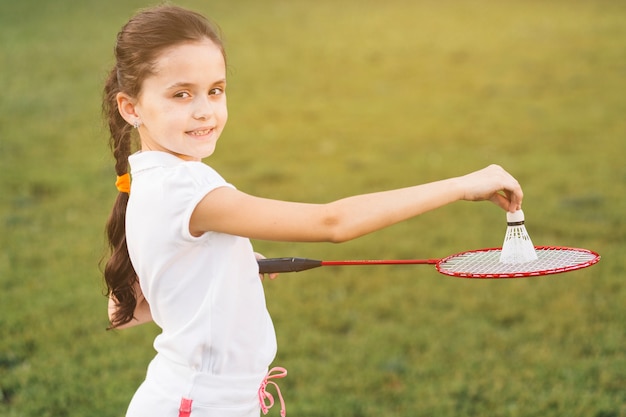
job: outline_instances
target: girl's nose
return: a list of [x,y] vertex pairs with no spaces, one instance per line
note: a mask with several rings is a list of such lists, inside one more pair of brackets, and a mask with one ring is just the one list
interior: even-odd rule
[[196,97],[196,104],[195,102],[193,117],[199,120],[205,120],[210,118],[214,113],[213,103],[211,102],[210,97],[206,96]]

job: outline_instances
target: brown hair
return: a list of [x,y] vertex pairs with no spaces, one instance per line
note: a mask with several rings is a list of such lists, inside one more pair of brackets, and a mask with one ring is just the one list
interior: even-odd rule
[[[167,48],[186,42],[209,39],[219,47],[225,57],[223,45],[218,29],[203,16],[195,12],[172,5],[163,5],[141,11],[129,20],[118,34],[114,52],[116,63],[110,72],[105,84],[103,98],[103,113],[108,122],[110,133],[110,147],[115,159],[115,170],[118,176],[128,173],[128,160],[132,147],[132,128],[118,112],[117,95],[121,91],[132,97],[137,97],[141,90],[143,81],[154,72],[154,66],[160,54]],[[116,309],[111,320],[111,329],[129,322],[133,319],[137,301],[137,296],[134,289],[138,279],[130,259],[126,243],[125,216],[129,193],[119,192],[107,223],[106,229],[111,255],[104,267],[104,277],[107,287],[107,295],[116,301]]]

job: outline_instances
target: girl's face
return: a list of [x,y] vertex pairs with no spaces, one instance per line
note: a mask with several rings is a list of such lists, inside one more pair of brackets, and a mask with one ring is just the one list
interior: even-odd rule
[[134,102],[134,112],[142,123],[139,128],[142,150],[155,150],[168,152],[186,160],[199,160],[213,154],[218,139],[227,121],[225,60],[221,51],[212,41],[206,39],[198,42],[183,43],[165,50],[156,61],[154,74],[144,80],[140,94]]

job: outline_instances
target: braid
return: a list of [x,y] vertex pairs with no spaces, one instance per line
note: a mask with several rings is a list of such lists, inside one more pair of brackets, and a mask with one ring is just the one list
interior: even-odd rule
[[[104,268],[104,276],[107,287],[107,296],[113,296],[117,304],[117,308],[112,319],[111,328],[115,328],[132,320],[136,304],[136,297],[134,286],[137,280],[137,275],[131,263],[127,248],[125,227],[126,208],[130,194],[120,192],[117,197],[107,223],[106,229],[111,255]],[[131,127],[121,116],[118,110],[116,96],[119,91],[118,74],[117,68],[113,68],[104,87],[103,112],[108,121],[110,133],[110,147],[115,159],[115,171],[119,177],[128,172],[128,158],[131,152]]]

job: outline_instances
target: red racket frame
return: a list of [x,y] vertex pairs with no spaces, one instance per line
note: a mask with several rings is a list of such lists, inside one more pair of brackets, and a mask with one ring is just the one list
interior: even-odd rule
[[494,279],[503,279],[532,277],[549,275],[573,271],[589,267],[600,261],[600,255],[596,252],[587,249],[559,246],[535,246],[535,249],[541,251],[559,251],[580,252],[592,256],[589,260],[572,265],[521,272],[493,273],[474,273],[452,272],[445,271],[442,266],[446,262],[452,259],[460,257],[467,254],[494,251],[500,251],[502,248],[489,248],[462,252],[443,258],[436,263],[436,267],[439,272],[445,275],[463,278]]
[[491,273],[471,273],[446,271],[443,267],[450,260],[477,253],[495,251],[500,251],[502,248],[487,248],[462,252],[439,259],[378,260],[349,260],[323,261],[305,258],[272,258],[259,260],[259,273],[269,273],[298,272],[323,266],[403,265],[435,265],[438,272],[445,275],[463,278],[488,279],[519,278],[548,275],[567,272],[585,268],[595,264],[600,260],[600,254],[587,249],[558,246],[535,246],[536,250],[560,251],[560,250],[580,252],[592,256],[589,260],[573,265],[523,272]]

